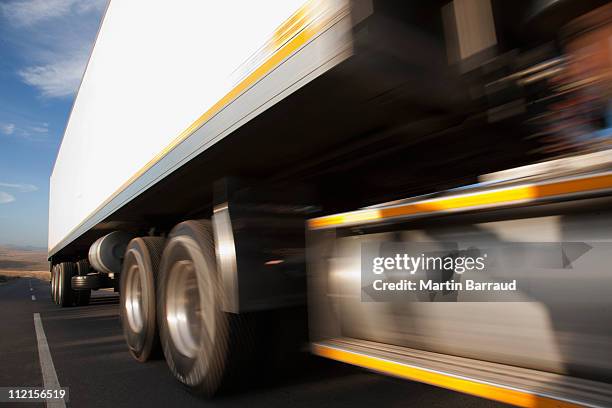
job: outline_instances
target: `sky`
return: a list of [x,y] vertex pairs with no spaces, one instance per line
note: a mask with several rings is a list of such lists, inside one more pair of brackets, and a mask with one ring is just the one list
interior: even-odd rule
[[0,245],[47,247],[49,178],[71,107],[91,50],[107,0],[0,0]]

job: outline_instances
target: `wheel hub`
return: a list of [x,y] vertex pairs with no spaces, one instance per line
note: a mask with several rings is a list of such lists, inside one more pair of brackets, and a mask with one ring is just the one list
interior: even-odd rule
[[195,357],[200,347],[202,329],[201,312],[201,301],[198,286],[198,282],[194,263],[190,260],[182,260],[173,264],[168,282],[168,297],[166,305],[166,314],[170,335],[178,351],[182,354],[190,358]]
[[140,276],[140,271],[137,265],[132,265],[128,271],[127,276],[127,281],[125,299],[126,316],[130,327],[133,331],[138,333],[143,330],[145,317],[144,315],[142,282]]

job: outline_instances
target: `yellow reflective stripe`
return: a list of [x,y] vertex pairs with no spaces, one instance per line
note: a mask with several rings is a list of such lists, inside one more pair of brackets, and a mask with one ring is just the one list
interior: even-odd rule
[[607,174],[577,179],[560,181],[538,185],[524,185],[491,191],[486,191],[455,196],[445,197],[400,205],[386,208],[362,210],[312,219],[308,224],[311,229],[315,229],[363,223],[392,218],[436,212],[459,210],[486,206],[512,204],[553,197],[612,188],[612,175]]
[[289,39],[311,22],[314,6],[314,2],[318,0],[311,0],[298,9],[297,11],[282,24],[277,29],[274,33],[270,45],[275,50],[281,46]]
[[316,344],[312,344],[312,352],[316,355],[406,379],[412,380],[497,401],[521,407],[558,408],[578,407],[578,405],[513,389],[480,382],[415,367],[371,356]]
[[311,27],[302,31],[257,68],[203,114],[187,128],[177,136],[174,140],[155,156],[128,180],[110,197],[92,213],[95,213],[109,202],[118,194],[126,188],[172,150],[217,113],[274,68],[286,58],[311,39],[316,33],[315,28]]

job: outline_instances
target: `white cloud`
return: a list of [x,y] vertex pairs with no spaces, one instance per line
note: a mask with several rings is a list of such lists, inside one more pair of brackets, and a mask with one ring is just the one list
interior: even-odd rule
[[4,133],[6,135],[12,135],[15,130],[15,124],[13,123],[3,123],[1,124],[0,125],[0,132]]
[[79,86],[81,78],[87,59],[87,55],[81,55],[70,59],[48,64],[28,67],[18,72],[19,75],[25,83],[39,89],[42,95],[46,97],[60,97],[71,96]]
[[14,183],[10,183],[0,182],[0,187],[16,189],[18,191],[23,193],[28,192],[37,191],[38,189],[35,185],[29,184]]
[[[12,29],[10,37],[23,54],[24,60],[29,61],[17,73],[23,82],[37,89],[44,98],[63,98],[72,96],[78,88],[100,20],[101,14],[108,0],[14,0],[0,4],[0,14]],[[28,131],[37,132],[33,128]]]
[[48,133],[49,129],[47,124],[45,124],[41,126],[34,126],[30,128],[33,132],[40,133]]
[[4,204],[9,203],[15,201],[15,197],[3,191],[0,191],[0,204]]
[[4,134],[8,136],[20,138],[33,141],[39,141],[45,139],[49,131],[49,124],[45,122],[30,122],[26,121],[25,123],[0,123],[0,133]]
[[3,4],[0,7],[3,13],[12,24],[19,26],[29,26],[52,19],[65,16],[73,13],[80,14],[103,8],[106,1],[99,0],[95,1],[91,0],[19,0]]

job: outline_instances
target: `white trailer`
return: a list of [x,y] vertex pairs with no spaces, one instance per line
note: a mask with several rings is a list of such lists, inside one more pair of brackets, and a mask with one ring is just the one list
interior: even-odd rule
[[[288,168],[287,162],[296,158],[283,157],[317,141],[295,141],[276,124],[284,113],[271,110],[352,55],[352,26],[373,12],[367,5],[351,8],[348,0],[272,0],[264,2],[212,1],[153,2],[112,0],[108,5],[67,124],[50,180],[49,227],[48,246],[52,269],[52,297],[60,306],[88,305],[91,290],[106,287],[121,289],[124,330],[129,349],[136,359],[143,362],[162,348],[175,377],[192,388],[212,393],[223,384],[237,355],[232,340],[251,332],[244,313],[304,305],[303,222],[306,214],[296,206],[305,202],[296,196],[275,201],[279,225],[262,227],[254,226],[262,212],[245,211],[239,191],[261,184],[261,180]],[[204,312],[213,320],[200,327],[210,339],[206,346],[200,344],[202,337],[187,321]],[[255,237],[270,246],[270,253],[256,253],[248,245]],[[194,283],[207,281],[206,293],[192,295]],[[246,195],[259,200],[266,188],[257,187],[257,193]],[[156,314],[169,314],[158,329]],[[163,286],[175,293],[167,298]],[[256,171],[259,182],[251,182]],[[313,102],[313,96],[300,95]],[[251,276],[258,269],[261,276]]]
[[[113,287],[120,292],[120,310],[125,339],[132,357],[143,363],[161,352],[174,376],[194,391],[212,394],[266,360],[266,355],[307,341],[307,302],[312,350],[317,355],[522,406],[566,406],[576,403],[597,405],[611,402],[609,354],[599,341],[610,342],[609,326],[583,314],[611,305],[604,297],[579,296],[587,304],[570,316],[554,315],[550,324],[575,325],[565,331],[545,326],[548,317],[541,304],[449,306],[424,302],[409,307],[360,302],[360,282],[355,277],[361,242],[372,237],[386,244],[428,229],[412,221],[445,223],[453,212],[468,230],[486,225],[502,235],[507,224],[518,234],[540,225],[549,232],[565,224],[551,222],[548,211],[601,209],[600,216],[584,224],[609,241],[601,227],[609,218],[610,173],[554,181],[566,190],[548,195],[545,207],[532,194],[551,191],[549,187],[509,187],[513,194],[501,197],[491,185],[479,185],[460,193],[480,176],[531,162],[534,140],[524,126],[546,90],[535,87],[563,68],[557,47],[545,47],[567,21],[603,3],[599,0],[557,2],[478,0],[408,2],[401,0],[355,0],[177,1],[111,0],[107,8],[68,121],[50,181],[49,240],[53,300],[62,306],[87,305],[92,289]],[[539,347],[514,344],[522,327]],[[591,269],[591,284],[609,283],[600,270]],[[482,331],[491,344],[482,345],[470,330]],[[499,325],[496,317],[505,315],[516,330]],[[556,350],[556,344],[578,346],[576,350]],[[594,338],[575,328],[582,322]],[[555,342],[555,336],[565,333],[571,340]]]
[[350,18],[347,1],[338,0],[305,1],[301,0],[271,1],[263,3],[235,1],[187,1],[178,6],[169,2],[111,1],[107,9],[65,131],[50,181],[49,254],[53,255],[145,190],[195,156],[203,152],[253,118],[350,55]]

